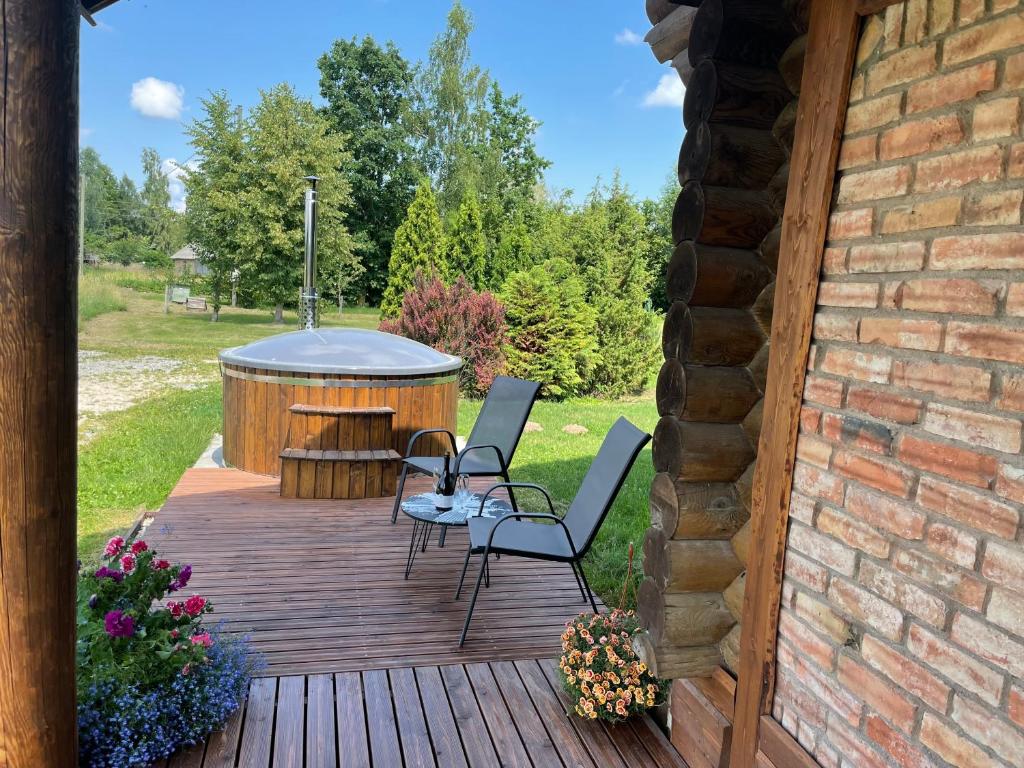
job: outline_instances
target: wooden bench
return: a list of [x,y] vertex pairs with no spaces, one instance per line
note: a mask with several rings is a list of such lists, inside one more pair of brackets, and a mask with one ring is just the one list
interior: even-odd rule
[[206,297],[188,297],[185,302],[185,307],[187,311],[207,311],[208,307]]

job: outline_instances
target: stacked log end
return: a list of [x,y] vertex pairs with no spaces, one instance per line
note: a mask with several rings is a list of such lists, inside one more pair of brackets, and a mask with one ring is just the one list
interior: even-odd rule
[[788,178],[787,114],[798,90],[803,51],[800,28],[780,2],[757,0],[702,0],[696,8],[649,0],[646,7],[654,27],[647,41],[662,40],[672,17],[685,8],[688,31],[687,48],[670,57],[665,49],[654,49],[660,61],[686,59],[689,79],[683,115],[687,131],[678,162],[680,192],[671,221],[675,248],[667,267],[666,284],[670,304],[663,330],[663,364],[657,382],[658,421],[653,442],[654,477],[650,493],[651,525],[644,542],[644,581],[638,596],[638,611],[649,633],[643,653],[663,677],[709,676],[719,664],[735,669],[750,539],[751,490],[761,422],[782,214]]

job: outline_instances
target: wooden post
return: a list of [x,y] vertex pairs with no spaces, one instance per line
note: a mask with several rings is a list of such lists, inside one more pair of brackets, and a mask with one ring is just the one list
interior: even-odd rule
[[815,0],[812,9],[782,232],[781,255],[778,267],[763,420],[753,489],[751,538],[756,544],[750,550],[742,613],[738,680],[730,768],[749,768],[756,763],[761,715],[770,713],[774,687],[776,644],[789,505],[798,427],[819,275],[859,29],[857,6],[850,0]]
[[66,768],[77,764],[75,675],[77,286],[78,103],[79,5],[75,0],[0,0],[0,22],[3,30],[0,153],[0,431],[0,645],[0,765],[39,768]]

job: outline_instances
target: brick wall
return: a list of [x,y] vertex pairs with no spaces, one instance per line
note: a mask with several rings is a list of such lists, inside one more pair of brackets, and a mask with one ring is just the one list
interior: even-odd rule
[[819,296],[798,449],[781,614],[775,716],[823,766],[1024,766],[1024,465],[1021,418],[1024,407],[1024,142],[1021,131],[1024,84],[1024,13],[1018,0],[907,0],[864,22]]

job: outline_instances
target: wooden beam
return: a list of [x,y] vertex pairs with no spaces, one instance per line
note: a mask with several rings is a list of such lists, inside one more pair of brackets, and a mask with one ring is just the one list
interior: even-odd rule
[[0,595],[0,765],[63,768],[77,764],[75,683],[77,280],[78,102],[79,10],[77,0],[0,0],[4,44],[0,48],[0,123],[0,354]]
[[900,2],[905,2],[905,0],[854,0],[857,14],[861,16],[867,16],[872,15]]
[[760,715],[770,713],[775,673],[775,657],[782,575],[795,449],[820,268],[860,22],[855,5],[848,0],[817,0],[813,3],[782,233],[781,259],[778,272],[763,423],[754,482],[752,510],[752,540],[759,544],[751,549],[743,611],[731,768],[750,768],[756,761]]
[[818,764],[788,732],[773,718],[769,715],[763,715],[760,720],[759,751],[765,755],[774,765],[780,768],[818,768]]

